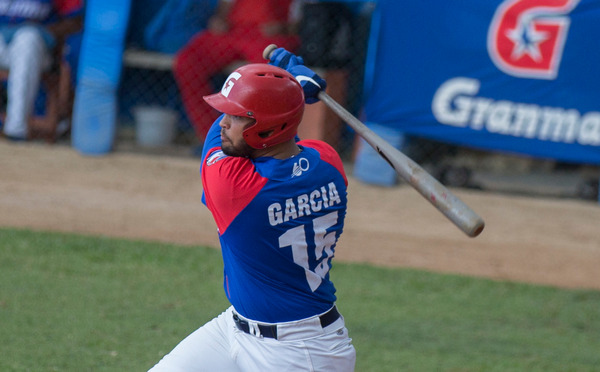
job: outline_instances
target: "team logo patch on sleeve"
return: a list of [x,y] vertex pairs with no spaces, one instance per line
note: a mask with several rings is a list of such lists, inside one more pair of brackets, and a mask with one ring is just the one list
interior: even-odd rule
[[206,161],[206,165],[209,166],[214,164],[220,160],[228,156],[222,152],[224,151],[219,150],[217,151],[216,151],[208,157]]

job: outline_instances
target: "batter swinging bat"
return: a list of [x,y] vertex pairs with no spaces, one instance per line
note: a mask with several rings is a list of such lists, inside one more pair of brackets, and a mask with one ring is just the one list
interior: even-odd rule
[[[386,160],[399,175],[461,230],[470,237],[476,237],[483,231],[485,224],[482,218],[420,166],[371,130],[364,124],[345,109],[325,92],[320,90],[317,97],[344,121]],[[278,46],[271,44],[264,49],[263,54],[264,59],[270,60],[271,54]]]

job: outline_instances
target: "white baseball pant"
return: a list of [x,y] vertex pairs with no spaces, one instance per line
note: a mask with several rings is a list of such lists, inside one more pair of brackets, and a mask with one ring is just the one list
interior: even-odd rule
[[[318,316],[296,321],[277,324],[278,339],[263,337],[246,333],[237,328],[233,319],[234,309],[230,308],[194,332],[182,341],[156,365],[149,372],[210,372],[239,372],[298,371],[349,372],[354,371],[356,354],[342,316],[326,327],[322,327]],[[256,323],[240,316],[251,324]]]
[[11,41],[7,44],[3,37],[0,37],[0,67],[9,70],[7,85],[7,103],[6,118],[3,128],[4,133],[9,136],[20,138],[25,138],[27,133],[27,122],[33,111],[35,101],[39,89],[42,73],[50,67],[51,61],[50,53],[39,30],[30,26],[24,26],[16,31]]

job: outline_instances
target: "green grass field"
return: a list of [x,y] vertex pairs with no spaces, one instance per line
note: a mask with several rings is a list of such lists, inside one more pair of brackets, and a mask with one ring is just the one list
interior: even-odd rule
[[[213,249],[9,229],[0,230],[0,371],[145,371],[188,334],[226,308],[228,304],[221,288],[222,265],[219,251]],[[338,289],[338,305],[345,317],[357,351],[357,371],[600,371],[600,291],[569,290],[493,281],[403,269],[383,269],[360,264],[335,263],[331,275]]]

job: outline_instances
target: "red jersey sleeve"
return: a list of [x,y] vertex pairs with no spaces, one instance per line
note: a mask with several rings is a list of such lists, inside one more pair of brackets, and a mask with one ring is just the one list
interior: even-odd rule
[[220,234],[223,234],[231,223],[239,214],[254,198],[267,183],[267,179],[261,176],[256,172],[254,164],[250,160],[243,158],[225,156],[222,151],[218,150],[209,153],[202,167],[202,181],[206,204],[215,219]]

